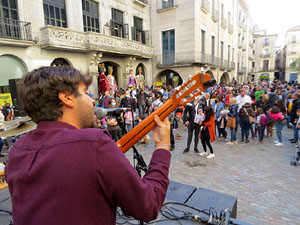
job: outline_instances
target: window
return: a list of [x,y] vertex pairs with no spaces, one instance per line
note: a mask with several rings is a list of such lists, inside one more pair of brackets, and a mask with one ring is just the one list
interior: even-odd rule
[[253,39],[253,44],[255,44],[255,39]]
[[224,43],[225,42],[221,41],[221,50],[220,57],[222,61],[224,58]]
[[85,32],[89,31],[96,32],[100,33],[99,24],[98,5],[99,4],[88,0],[82,0],[83,21],[83,22],[84,30]]
[[296,43],[296,35],[292,35],[291,38],[291,43]]
[[162,8],[168,8],[174,6],[174,0],[162,0]]
[[291,54],[296,54],[296,46],[291,46]]
[[65,6],[65,1],[63,0],[58,0],[54,1],[50,0],[43,0],[44,16],[45,21],[45,25],[51,25],[59,27],[67,27],[66,11]]
[[230,59],[230,55],[231,47],[232,46],[228,45],[228,62]]
[[266,71],[268,70],[269,64],[269,60],[263,60],[263,70]]
[[203,30],[201,30],[201,52],[204,53],[205,53],[205,31]]
[[175,63],[175,30],[168,30],[170,31],[166,31],[162,32],[162,50],[163,60],[163,64],[170,64]]
[[[124,29],[123,18],[123,12],[120,11],[115,9],[112,9],[111,29],[111,35],[123,38],[125,37]],[[126,32],[126,35],[128,35],[128,32]],[[126,38],[128,38],[127,36]]]
[[143,20],[137,17],[133,17],[134,22],[134,26],[132,28],[132,39],[143,43],[144,45],[145,43],[145,32],[143,30]]
[[255,61],[253,61],[252,64],[252,68],[255,68]]
[[252,54],[255,55],[255,50],[252,50]]
[[231,12],[228,12],[228,24],[232,25],[231,20]]
[[234,63],[234,51],[235,49],[233,47],[232,52],[232,60]]
[[215,54],[215,38],[213,35],[211,38],[211,55],[214,56]]
[[264,43],[264,45],[269,45],[269,39],[267,38],[265,38]]
[[221,4],[221,17],[223,20],[224,16],[224,4]]
[[3,0],[1,1],[0,2],[0,18],[5,18],[14,20],[18,20],[18,13],[17,4],[17,0]]
[[270,49],[266,48],[268,49],[264,49],[263,52],[264,57],[265,56],[268,56],[270,53]]

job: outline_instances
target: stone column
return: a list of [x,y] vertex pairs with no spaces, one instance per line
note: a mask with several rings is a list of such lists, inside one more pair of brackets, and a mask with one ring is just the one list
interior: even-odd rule
[[95,99],[97,99],[99,98],[98,89],[98,78],[99,74],[98,69],[98,65],[100,62],[103,56],[101,52],[93,52],[89,54],[88,54],[87,58],[89,67],[88,68],[88,73],[92,78],[92,83],[89,88],[89,91],[93,94]]

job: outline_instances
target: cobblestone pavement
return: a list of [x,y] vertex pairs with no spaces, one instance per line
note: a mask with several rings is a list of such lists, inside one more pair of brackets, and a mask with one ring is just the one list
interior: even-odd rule
[[[181,183],[204,188],[227,194],[232,195],[238,198],[238,208],[237,219],[254,224],[282,225],[283,224],[300,224],[300,167],[295,167],[290,165],[290,160],[294,158],[295,150],[295,146],[291,144],[286,140],[292,135],[292,131],[284,128],[284,147],[275,147],[272,141],[276,138],[265,138],[262,145],[255,145],[256,140],[250,139],[250,144],[240,143],[236,145],[226,145],[224,141],[217,141],[213,143],[213,146],[216,157],[209,160],[194,153],[193,150],[186,154],[182,154],[186,144],[187,131],[181,131],[182,140],[176,140],[176,147],[172,154],[172,158],[170,172],[170,179]],[[137,148],[148,164],[154,148],[154,144],[152,138],[148,146],[142,145],[137,145]],[[0,209],[10,210],[11,206],[9,200],[7,189],[0,191]],[[9,224],[9,218],[6,214],[0,213],[0,225]],[[132,150],[125,154],[132,163]],[[200,141],[197,149],[202,150]]]
[[[207,159],[193,152],[193,141],[190,152],[186,154],[182,154],[186,144],[187,131],[182,131],[182,140],[176,140],[176,145],[175,149],[172,153],[172,158],[170,170],[170,180],[190,185],[204,188],[227,194],[232,195],[238,198],[238,208],[237,219],[254,224],[266,224],[270,225],[293,224],[300,224],[300,167],[295,167],[290,165],[290,161],[294,157],[296,149],[287,139],[292,137],[292,131],[284,128],[283,132],[284,140],[284,146],[280,147],[274,146],[273,141],[277,139],[275,134],[273,138],[265,138],[262,145],[256,145],[256,139],[250,139],[250,143],[239,143],[236,145],[227,145],[225,141],[217,141],[212,144],[216,157],[212,159]],[[146,146],[141,144],[136,146],[148,164],[154,148],[153,140]],[[132,160],[132,151],[130,151],[125,154],[131,162]],[[202,152],[202,146],[200,141],[197,148]]]

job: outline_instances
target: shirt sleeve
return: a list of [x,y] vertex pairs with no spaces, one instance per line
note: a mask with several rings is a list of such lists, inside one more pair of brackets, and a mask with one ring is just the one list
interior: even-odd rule
[[111,205],[120,207],[126,215],[134,217],[136,219],[148,222],[156,218],[164,202],[169,182],[168,175],[171,156],[169,151],[162,149],[155,150],[148,168],[148,172],[141,178],[124,155],[117,146],[114,141],[107,137],[101,138],[102,140],[97,143],[96,156],[95,160],[97,179],[103,192]]

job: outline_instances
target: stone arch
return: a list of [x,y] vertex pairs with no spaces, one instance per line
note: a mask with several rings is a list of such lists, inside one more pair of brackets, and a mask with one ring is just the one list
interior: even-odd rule
[[140,66],[142,69],[142,73],[144,76],[146,81],[146,68],[144,64],[143,63],[139,63],[136,68],[135,73],[136,75],[139,74],[139,70]]
[[211,70],[206,71],[206,74],[209,74],[211,79],[215,79],[213,74]]
[[[103,62],[98,63],[100,64],[104,64],[105,68],[106,68],[106,72],[105,75],[108,75],[108,69],[112,67],[113,71],[112,75],[113,75],[115,79],[118,86],[119,88],[121,84],[121,78],[122,74],[121,70],[121,66],[117,63],[110,61],[105,61]],[[99,69],[99,66],[98,67]]]
[[58,58],[55,58],[50,65],[51,66],[69,66],[73,67],[73,66],[69,60],[65,58],[61,58],[62,57]]
[[220,84],[229,84],[230,83],[230,79],[228,73],[226,72],[224,72],[221,77],[220,82]]
[[0,86],[4,88],[1,88],[0,92],[5,92],[5,93],[9,92],[8,86],[9,84],[9,79],[17,79],[22,78],[23,75],[28,72],[28,68],[25,62],[17,56],[9,54],[5,54],[0,56],[0,69],[1,67],[0,74]]
[[179,74],[179,73],[173,70],[171,70],[167,69],[169,70],[164,70],[158,73],[155,78],[156,85],[159,84],[172,85],[170,86],[176,87],[182,84],[183,83],[183,79],[182,78]]

